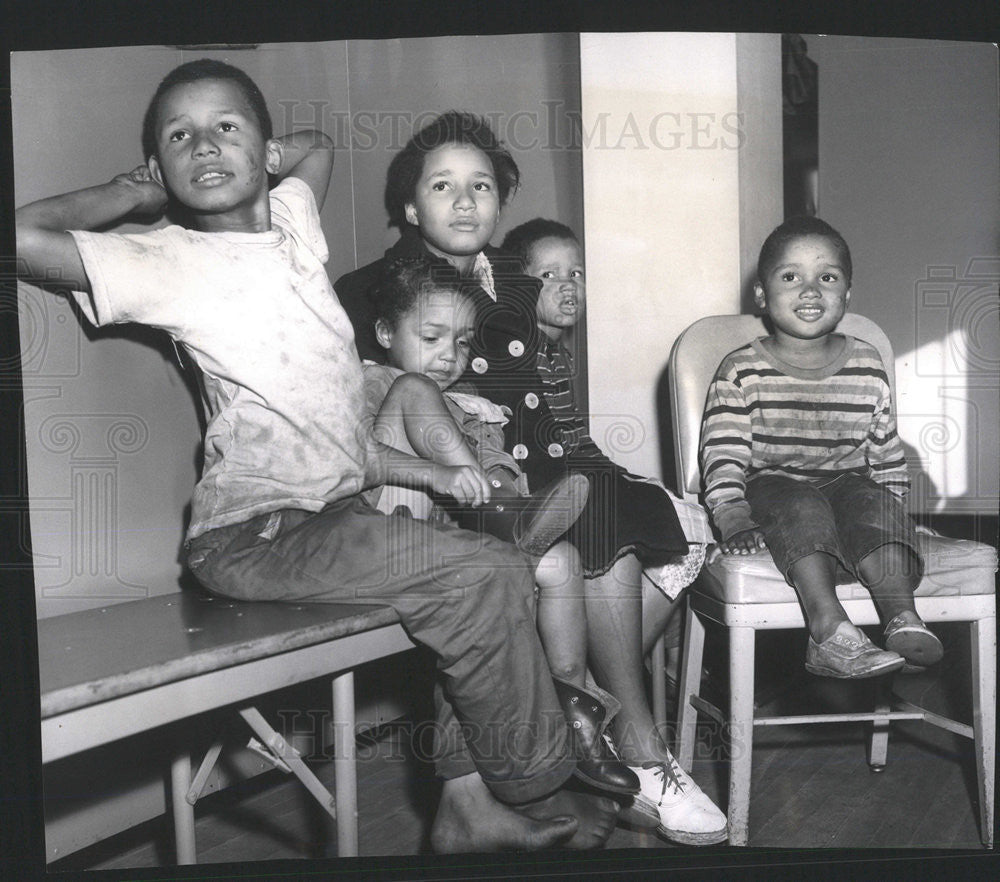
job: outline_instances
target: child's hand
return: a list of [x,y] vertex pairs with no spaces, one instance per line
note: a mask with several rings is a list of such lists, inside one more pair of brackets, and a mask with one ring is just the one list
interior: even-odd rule
[[718,546],[721,552],[728,555],[742,555],[753,554],[765,548],[766,544],[763,534],[759,529],[754,528],[737,532],[727,540],[720,542]]
[[167,204],[167,195],[165,189],[155,181],[146,165],[140,165],[131,171],[117,176],[113,179],[113,183],[126,187],[136,201],[133,213],[141,215],[158,215],[164,210]]
[[471,466],[453,466],[435,465],[432,481],[433,489],[438,493],[450,495],[463,504],[477,506],[488,502],[490,498],[490,485],[482,470]]

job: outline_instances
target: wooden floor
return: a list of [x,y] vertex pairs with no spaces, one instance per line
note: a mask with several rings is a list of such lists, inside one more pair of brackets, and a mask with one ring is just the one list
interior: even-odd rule
[[[769,849],[838,848],[981,849],[974,760],[971,741],[915,720],[893,726],[887,768],[879,775],[867,769],[863,724],[758,728],[755,735],[750,822],[750,847]],[[335,857],[336,840],[330,823],[295,780],[273,772],[199,801],[197,812],[198,857],[201,863]],[[415,754],[412,726],[403,721],[360,743],[358,773],[361,856],[428,854],[427,835],[439,791],[430,765]],[[768,712],[870,708],[870,684],[831,681],[788,670],[789,650],[801,654],[805,634],[793,632],[763,633],[758,652],[758,698]],[[937,629],[946,646],[946,659],[935,672],[896,678],[896,692],[935,711],[970,721],[967,625],[941,625]],[[109,869],[166,866],[173,864],[169,823],[165,817],[143,825],[49,866],[50,870]],[[724,808],[728,757],[715,728],[703,722],[693,775],[705,791]],[[619,827],[608,842],[607,849],[675,849],[653,833]],[[314,771],[332,788],[332,764],[317,764]],[[709,634],[708,648],[718,659],[720,635]]]

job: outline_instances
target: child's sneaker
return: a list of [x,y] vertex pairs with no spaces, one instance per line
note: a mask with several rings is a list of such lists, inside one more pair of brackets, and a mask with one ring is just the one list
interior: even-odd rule
[[898,670],[904,666],[904,658],[894,651],[878,649],[861,631],[847,620],[839,624],[834,634],[818,645],[810,636],[808,641],[805,663],[806,670],[817,675],[845,679],[857,679],[877,676]]
[[885,647],[901,655],[909,666],[918,669],[934,664],[941,660],[944,651],[941,642],[934,633],[930,631],[914,611],[904,611],[895,616],[885,627],[884,636]]
[[659,819],[657,833],[679,844],[701,846],[724,842],[728,837],[727,818],[680,766],[672,756],[669,762],[648,762],[638,767],[630,766],[640,780],[640,793],[634,797],[634,808],[644,813],[656,813]]

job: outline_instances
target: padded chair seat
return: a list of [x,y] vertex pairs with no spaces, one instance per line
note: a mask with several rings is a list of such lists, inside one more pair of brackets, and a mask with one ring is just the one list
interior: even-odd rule
[[[970,540],[944,537],[918,532],[918,543],[925,565],[925,575],[915,594],[919,596],[951,596],[975,594],[991,594],[996,591],[994,575],[997,569],[997,550],[991,546]],[[795,591],[784,579],[775,566],[768,550],[751,555],[721,556],[705,568],[703,575],[695,585],[695,589],[727,604],[798,603]],[[843,571],[843,583],[838,585],[838,597],[842,600],[869,597],[868,590]],[[970,570],[980,571],[970,575]]]

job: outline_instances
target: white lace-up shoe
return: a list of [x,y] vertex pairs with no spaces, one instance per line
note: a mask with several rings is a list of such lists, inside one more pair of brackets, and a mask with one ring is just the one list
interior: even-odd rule
[[708,845],[724,842],[728,837],[727,818],[672,757],[669,762],[650,762],[638,767],[630,766],[640,780],[641,792],[634,798],[637,811],[653,810],[659,814],[658,833],[671,841],[688,845]]

